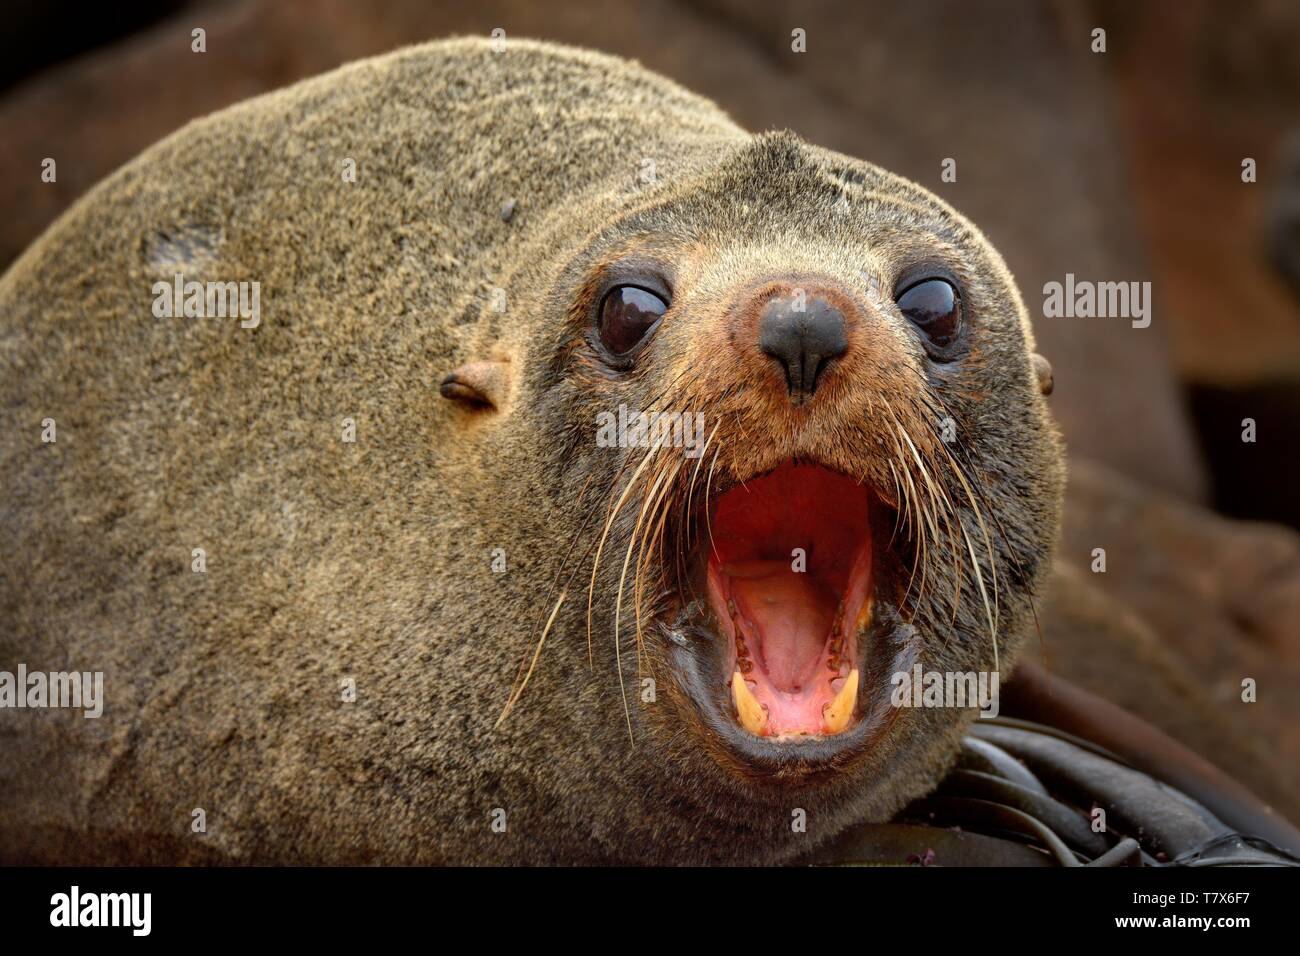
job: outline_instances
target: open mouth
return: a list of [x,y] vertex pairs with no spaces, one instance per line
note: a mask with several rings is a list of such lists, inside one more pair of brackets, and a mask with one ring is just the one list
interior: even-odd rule
[[871,514],[874,496],[869,488],[844,475],[814,465],[788,464],[760,477],[730,488],[715,501],[706,538],[708,598],[720,637],[725,640],[721,662],[728,692],[727,709],[746,733],[776,742],[841,735],[860,721],[859,692],[862,681],[863,633],[871,622],[873,569]]

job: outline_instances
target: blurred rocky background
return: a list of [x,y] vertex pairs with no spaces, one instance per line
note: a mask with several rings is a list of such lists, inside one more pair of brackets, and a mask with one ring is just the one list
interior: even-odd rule
[[[987,231],[1017,278],[1057,377],[1052,403],[1071,449],[1072,477],[1062,563],[1077,568],[1187,686],[1222,705],[1228,722],[1272,756],[1281,776],[1255,787],[1296,815],[1300,728],[1300,436],[1300,5],[1291,0],[1085,0],[1081,2],[644,0],[597,2],[346,0],[143,1],[70,12],[49,2],[9,3],[0,59],[0,268],[7,266],[62,210],[119,165],[195,117],[356,59],[427,39],[505,29],[508,36],[552,39],[632,57],[713,99],[749,129],[783,128],[906,175],[945,197]],[[1153,282],[1153,322],[1141,330],[1122,320],[1044,318],[1042,286],[1068,273],[1085,280]],[[1044,647],[1050,657],[1052,629],[1066,610],[1053,597],[1044,610]],[[1242,733],[1225,733],[1223,751],[1209,756],[1231,768]],[[1260,704],[1239,703],[1241,678],[1259,680]],[[38,175],[43,157],[57,158],[58,182],[44,185]],[[1107,548],[1107,574],[1087,573],[1096,547]],[[190,52],[190,30],[207,30],[207,53]],[[941,181],[941,161],[957,162],[957,182]],[[1257,162],[1258,182],[1241,181],[1245,158]],[[1244,418],[1256,420],[1257,442],[1242,442]],[[790,49],[795,28],[806,30],[806,53]],[[1106,30],[1106,52],[1091,50],[1096,27]],[[1109,691],[1101,671],[1091,689]]]

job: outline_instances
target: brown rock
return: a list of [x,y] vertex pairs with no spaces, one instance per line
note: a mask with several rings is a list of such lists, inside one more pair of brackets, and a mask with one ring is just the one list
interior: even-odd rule
[[[1094,463],[1075,461],[1071,467],[1064,538],[1058,556],[1058,569],[1042,614],[1043,640],[1033,653],[1055,672],[1139,714],[1239,778],[1293,819],[1300,819],[1300,653],[1300,535],[1279,526],[1230,521],[1147,490]],[[1257,702],[1242,702],[1242,680],[1256,681]],[[1106,573],[1091,572],[1095,548],[1105,548]]]

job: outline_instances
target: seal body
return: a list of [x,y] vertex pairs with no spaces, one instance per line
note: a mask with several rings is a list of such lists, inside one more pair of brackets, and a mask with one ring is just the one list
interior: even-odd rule
[[[1056,538],[1062,477],[1057,440],[1036,380],[1028,320],[1004,265],[971,224],[913,183],[783,134],[748,135],[707,101],[624,61],[544,44],[462,40],[417,47],[355,65],[193,123],[114,175],[63,216],[0,280],[5,550],[0,581],[0,670],[103,672],[103,716],[54,709],[0,712],[0,853],[10,860],[304,862],[779,862],[809,851],[858,820],[882,820],[935,784],[954,757],[971,708],[889,708],[890,677],[900,669],[994,672],[1012,662]],[[965,331],[954,352],[935,354],[897,304],[910,270],[935,267],[960,291]],[[703,415],[703,446],[597,441],[598,425],[620,410],[684,409]],[[630,357],[611,355],[600,337],[611,290],[633,286],[668,308]],[[772,517],[784,500],[817,521],[806,556],[819,584],[775,575],[801,531]],[[206,293],[213,283],[258,284],[258,315],[210,315]],[[768,622],[759,606],[782,588],[804,623]],[[797,671],[828,662],[835,682],[807,692]],[[745,660],[766,676],[749,692],[735,682]],[[823,646],[805,622],[840,635]]]

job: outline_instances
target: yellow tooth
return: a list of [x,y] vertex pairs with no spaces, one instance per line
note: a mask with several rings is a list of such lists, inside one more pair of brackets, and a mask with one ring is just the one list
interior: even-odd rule
[[871,622],[873,610],[873,601],[872,596],[868,595],[859,613],[856,623],[856,627],[858,631],[865,629]]
[[850,673],[833,701],[827,705],[823,714],[825,734],[836,734],[842,732],[847,727],[855,709],[859,676],[858,669],[854,668]]
[[758,736],[764,735],[767,723],[767,713],[748,687],[740,671],[735,671],[732,680],[732,695],[742,726],[751,733]]

